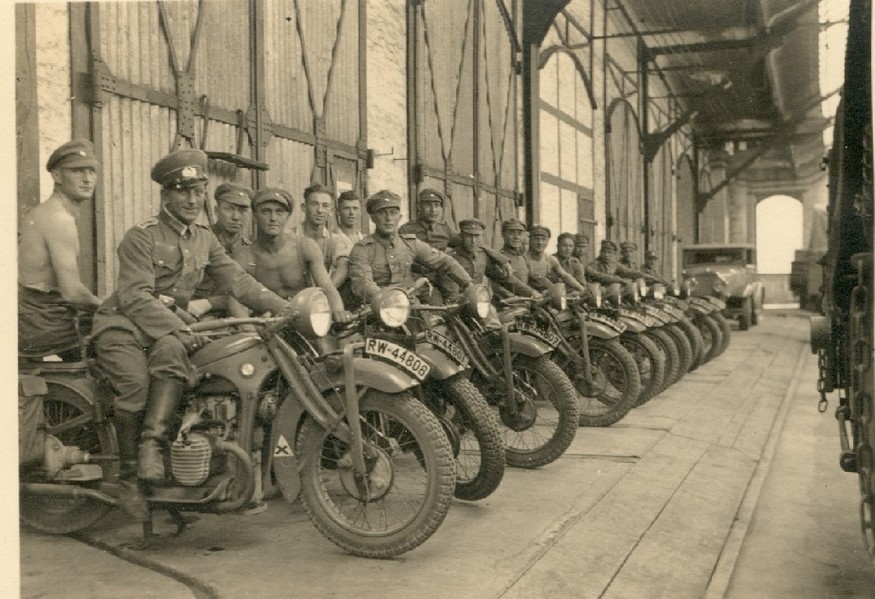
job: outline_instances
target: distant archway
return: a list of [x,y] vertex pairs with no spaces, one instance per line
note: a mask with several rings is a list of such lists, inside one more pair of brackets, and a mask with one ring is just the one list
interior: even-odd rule
[[767,197],[756,205],[756,238],[758,270],[759,274],[789,274],[796,250],[803,248],[803,207],[800,201],[784,194]]

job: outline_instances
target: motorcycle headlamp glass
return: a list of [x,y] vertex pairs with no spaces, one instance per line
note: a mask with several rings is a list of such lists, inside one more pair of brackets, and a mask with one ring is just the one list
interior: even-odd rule
[[652,288],[652,295],[654,299],[659,300],[664,300],[666,293],[666,288],[664,284],[655,283]]
[[564,283],[556,283],[549,287],[546,293],[550,303],[553,307],[561,311],[567,310],[567,297],[566,288]]
[[479,284],[475,284],[468,287],[464,293],[465,302],[469,310],[479,318],[484,319],[488,316],[491,297],[487,287]]
[[640,302],[640,289],[637,282],[630,282],[626,287],[625,293],[629,300],[636,304]]
[[410,314],[411,304],[410,300],[406,293],[401,289],[397,288],[390,288],[379,294],[374,300],[372,305],[373,313],[377,315],[381,323],[385,326],[391,328],[401,327],[407,320]]
[[611,283],[607,288],[605,296],[608,302],[619,307],[622,294],[621,283]]
[[603,287],[599,284],[588,284],[589,289],[591,293],[592,303],[596,307],[601,309],[603,302]]
[[639,297],[646,297],[647,293],[647,286],[644,278],[637,278],[636,281]]
[[326,295],[321,288],[307,288],[298,293],[291,301],[291,307],[300,314],[294,321],[295,328],[306,337],[323,337],[328,333],[332,322],[330,306]]

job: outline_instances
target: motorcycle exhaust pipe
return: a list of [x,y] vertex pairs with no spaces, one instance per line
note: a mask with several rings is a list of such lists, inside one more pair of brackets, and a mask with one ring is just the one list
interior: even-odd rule
[[253,497],[255,490],[255,472],[253,463],[246,451],[238,445],[219,439],[214,443],[217,449],[231,453],[238,461],[243,470],[244,479],[246,482],[242,491],[236,499],[219,503],[215,506],[215,513],[231,512],[240,509],[248,503]]
[[75,499],[84,499],[88,498],[97,500],[110,505],[116,506],[118,503],[117,499],[105,493],[92,489],[85,488],[75,485],[60,485],[45,483],[22,483],[20,486],[20,492],[38,495],[44,495],[69,497]]

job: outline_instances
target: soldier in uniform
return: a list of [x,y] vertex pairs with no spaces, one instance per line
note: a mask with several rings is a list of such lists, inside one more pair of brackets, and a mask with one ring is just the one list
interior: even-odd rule
[[662,278],[661,273],[658,269],[658,264],[659,258],[655,251],[651,250],[647,250],[645,254],[645,264],[642,266],[641,271],[646,274],[657,279],[659,283],[667,284],[667,282]]
[[[231,183],[223,183],[215,189],[214,196],[216,203],[216,222],[211,228],[216,237],[229,256],[233,254],[236,248],[242,245],[247,246],[252,243],[245,235],[244,229],[250,213],[253,191],[249,188]],[[188,305],[187,311],[196,318],[200,318],[204,315],[211,312],[221,315],[228,311],[229,297],[218,290],[214,281],[205,276]]]
[[529,230],[530,248],[526,256],[529,266],[529,277],[528,284],[539,291],[545,291],[554,282],[564,282],[569,289],[587,294],[587,288],[566,271],[562,267],[556,257],[545,253],[551,232],[547,227],[535,225]]
[[657,283],[664,283],[659,277],[655,277],[643,270],[635,258],[635,254],[638,250],[637,244],[631,241],[625,241],[620,244],[620,252],[621,254],[619,262],[621,265],[634,272],[634,278],[643,278],[648,284]]
[[574,247],[573,256],[577,258],[583,266],[589,262],[588,253],[589,239],[586,235],[580,234],[574,234]]
[[398,234],[414,234],[418,239],[439,250],[446,251],[449,241],[453,234],[447,222],[443,220],[444,196],[440,191],[426,187],[419,193],[417,206],[418,220],[407,222],[398,229]]
[[277,188],[265,188],[257,192],[253,200],[254,219],[258,233],[257,240],[251,245],[238,247],[233,256],[251,276],[281,297],[290,299],[315,282],[326,293],[335,321],[344,322],[348,320],[343,303],[327,272],[319,246],[312,238],[284,230],[292,211],[294,198],[287,191]]
[[603,284],[626,283],[640,275],[636,272],[619,263],[617,252],[617,245],[612,241],[606,239],[601,241],[601,246],[599,256],[588,264],[585,269],[586,278]]
[[375,227],[375,232],[357,243],[351,251],[349,274],[352,292],[365,301],[371,301],[381,288],[392,285],[407,287],[415,281],[411,269],[415,264],[426,272],[435,273],[439,281],[443,277],[456,282],[463,291],[471,282],[471,277],[453,258],[429,245],[412,233],[399,233],[398,222],[400,215],[400,196],[387,190],[381,190],[368,199],[366,209]]
[[500,251],[508,258],[513,272],[513,278],[506,281],[500,286],[496,288],[497,293],[502,296],[517,295],[528,297],[541,297],[540,292],[529,286],[529,266],[523,244],[527,233],[527,229],[524,223],[512,217],[502,223],[502,235],[504,244]]
[[293,232],[299,236],[307,237],[316,242],[323,256],[323,261],[326,269],[330,274],[333,285],[337,288],[346,280],[348,272],[348,252],[347,245],[339,235],[330,232],[327,226],[329,213],[333,210],[334,198],[334,191],[319,183],[313,183],[304,190],[304,201],[301,205],[303,213],[303,219],[299,226],[293,227]]
[[[586,285],[585,270],[583,265],[579,259],[574,255],[575,245],[575,235],[571,233],[566,232],[559,235],[557,239],[557,251],[555,256],[561,267],[583,285]],[[559,282],[555,277],[550,278],[555,282]]]
[[148,509],[137,479],[147,484],[164,480],[163,448],[169,441],[170,430],[184,387],[191,382],[195,371],[187,354],[203,345],[203,339],[192,331],[172,310],[173,305],[185,308],[205,272],[232,296],[260,311],[281,312],[288,303],[253,279],[229,256],[208,227],[197,223],[206,198],[207,156],[201,149],[183,149],[167,155],[154,165],[150,175],[161,187],[161,213],[129,229],[118,248],[119,275],[116,290],[100,307],[95,315],[94,332],[98,361],[114,388],[114,422],[117,432],[121,465],[120,506],[138,519],[148,518]]
[[79,266],[79,243],[77,219],[80,206],[94,195],[99,163],[94,154],[92,142],[84,139],[75,139],[62,145],[51,154],[46,165],[54,181],[53,191],[49,198],[29,211],[22,225],[18,248],[18,336],[19,352],[34,355],[48,355],[56,352],[64,359],[77,359],[79,355],[79,334],[77,330],[76,309],[91,314],[100,304],[100,300],[81,282]]

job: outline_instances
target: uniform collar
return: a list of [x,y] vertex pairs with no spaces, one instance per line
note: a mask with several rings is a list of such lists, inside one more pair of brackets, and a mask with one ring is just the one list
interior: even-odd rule
[[181,237],[187,237],[189,233],[193,234],[194,230],[193,225],[187,225],[183,223],[169,212],[165,206],[163,206],[159,215],[159,219],[167,225]]

